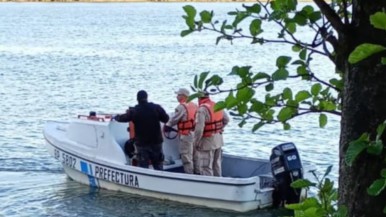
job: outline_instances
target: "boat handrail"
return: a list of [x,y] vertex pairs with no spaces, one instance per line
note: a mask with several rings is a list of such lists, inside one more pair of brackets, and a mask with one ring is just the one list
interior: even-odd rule
[[78,115],[78,119],[85,119],[95,121],[101,122],[105,122],[105,117],[90,116],[88,115]]

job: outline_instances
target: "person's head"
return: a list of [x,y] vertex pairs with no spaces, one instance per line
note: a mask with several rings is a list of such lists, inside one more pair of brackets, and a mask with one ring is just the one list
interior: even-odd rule
[[137,99],[138,103],[143,102],[147,102],[147,98],[148,96],[146,91],[142,90],[141,90],[139,91],[138,91],[137,95]]
[[190,94],[188,89],[184,88],[180,88],[179,90],[175,92],[177,94],[176,99],[177,97],[178,102],[186,102]]
[[199,106],[200,105],[205,101],[209,99],[209,93],[206,91],[199,91],[198,94],[199,94],[198,99]]

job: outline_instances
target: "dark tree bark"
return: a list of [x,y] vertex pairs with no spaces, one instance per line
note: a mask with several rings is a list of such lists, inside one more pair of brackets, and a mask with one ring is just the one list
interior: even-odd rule
[[[347,166],[344,161],[346,151],[350,142],[359,138],[362,133],[371,132],[371,139],[375,140],[376,129],[379,124],[386,120],[386,66],[381,64],[381,56],[386,57],[385,53],[373,56],[355,65],[350,65],[347,60],[350,53],[357,46],[363,43],[372,43],[386,46],[386,31],[378,30],[374,28],[370,25],[369,16],[378,11],[384,11],[386,8],[386,0],[353,0],[353,14],[352,23],[346,26],[345,30],[339,33],[339,46],[337,52],[337,66],[344,74],[344,85],[342,115],[341,125],[340,148],[339,191],[339,200],[340,204],[346,205],[348,209],[350,217],[377,217],[386,216],[383,212],[386,202],[386,191],[376,197],[368,195],[367,189],[376,179],[380,178],[380,172],[382,168],[386,168],[386,164],[384,160],[386,156],[386,151],[384,150],[381,156],[376,156],[363,152],[354,163],[352,167]],[[386,136],[383,136],[383,141],[386,146]]]

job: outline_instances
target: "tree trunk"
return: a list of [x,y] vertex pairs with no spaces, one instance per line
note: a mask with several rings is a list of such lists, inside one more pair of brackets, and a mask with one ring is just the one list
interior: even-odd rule
[[[340,146],[339,195],[339,200],[340,204],[346,205],[348,209],[350,217],[377,217],[386,216],[383,211],[386,205],[386,190],[376,197],[368,195],[367,189],[375,180],[380,178],[380,171],[386,167],[385,159],[386,155],[386,151],[383,149],[382,156],[369,155],[365,151],[358,156],[352,167],[346,165],[344,159],[346,151],[350,142],[359,138],[361,134],[367,132],[371,133],[371,139],[375,141],[376,130],[377,126],[386,120],[386,66],[380,64],[380,56],[386,57],[385,53],[373,56],[355,65],[350,65],[347,61],[349,53],[358,45],[364,43],[369,43],[380,44],[386,47],[386,31],[374,29],[369,22],[369,16],[376,12],[386,8],[386,0],[353,0],[353,19],[351,25],[346,32],[339,34],[340,46],[337,50],[337,58],[343,60],[341,71],[344,73],[344,85],[341,127]],[[386,131],[382,139],[386,150]]]

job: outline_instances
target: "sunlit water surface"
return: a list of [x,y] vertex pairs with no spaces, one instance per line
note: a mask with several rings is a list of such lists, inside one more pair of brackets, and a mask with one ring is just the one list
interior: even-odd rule
[[[150,100],[160,104],[167,110],[171,112],[176,104],[173,91],[180,87],[189,87],[195,74],[205,71],[209,71],[225,76],[225,83],[234,83],[231,77],[226,76],[234,65],[252,65],[254,71],[275,71],[274,57],[290,53],[288,48],[274,44],[265,46],[250,45],[248,41],[223,42],[216,46],[215,41],[217,35],[204,33],[182,38],[178,35],[185,27],[182,8],[186,3],[113,3],[109,4],[63,3],[1,3],[0,8],[0,216],[213,216],[279,216],[284,214],[273,210],[255,211],[244,214],[229,213],[166,201],[162,201],[105,190],[94,190],[68,179],[59,163],[46,153],[42,131],[43,125],[48,120],[67,120],[79,114],[87,114],[90,110],[118,113],[135,104],[135,94],[140,88],[148,91]],[[225,131],[225,152],[244,156],[268,158],[273,147],[284,142],[294,142],[298,148],[305,167],[323,172],[328,165],[334,165],[331,176],[336,182],[338,161],[339,118],[329,116],[329,122],[325,129],[319,129],[317,116],[306,116],[291,122],[292,130],[283,132],[281,126],[266,126],[253,135],[250,124],[241,129],[237,125],[238,121],[234,119]],[[212,10],[221,18],[225,18],[226,11],[241,7],[241,3],[195,3],[196,8]],[[333,75],[333,66],[325,59],[315,59],[313,66],[316,71],[322,72],[322,79]],[[312,38],[313,34],[303,31],[303,39]],[[269,27],[265,34],[274,34],[275,27]],[[311,84],[300,83],[295,86],[308,88]],[[261,89],[256,96],[262,97],[264,93]],[[215,96],[219,100],[225,96]]]

